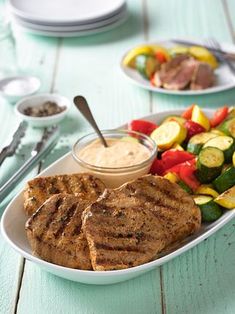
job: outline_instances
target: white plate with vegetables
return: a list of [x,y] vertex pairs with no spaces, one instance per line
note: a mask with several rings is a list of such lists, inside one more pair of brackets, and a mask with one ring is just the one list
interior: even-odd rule
[[[231,72],[228,66],[224,63],[219,62],[215,56],[205,48],[198,46],[201,43],[199,41],[195,42],[195,46],[182,46],[176,45],[172,40],[162,40],[162,41],[147,43],[129,49],[122,58],[120,66],[123,73],[131,82],[145,89],[160,93],[179,95],[199,95],[219,92],[230,89],[235,87],[235,77]],[[235,52],[235,46],[227,43],[223,43],[220,48],[229,52]]]
[[[88,271],[64,267],[47,262],[33,255],[25,231],[25,224],[27,217],[23,210],[23,190],[18,194],[6,208],[1,221],[1,232],[8,243],[17,251],[27,259],[35,263],[47,271],[64,278],[79,282],[91,284],[112,284],[133,278],[145,273],[167,262],[185,252],[213,234],[228,222],[235,217],[235,183],[234,152],[230,150],[234,142],[234,132],[235,114],[234,109],[229,112],[227,107],[220,110],[213,119],[209,120],[215,112],[211,110],[202,110],[198,106],[190,107],[186,112],[179,110],[162,112],[143,118],[148,121],[134,120],[129,123],[129,128],[149,134],[158,142],[160,152],[152,167],[152,172],[164,176],[180,185],[195,197],[195,201],[201,209],[203,219],[208,222],[203,223],[198,232],[160,255],[153,261],[132,268],[110,271]],[[78,172],[77,164],[70,152],[42,172],[40,176],[68,173]],[[207,140],[205,133],[214,135]],[[214,140],[209,147],[206,142]],[[211,147],[215,148],[212,152],[208,152]],[[192,150],[197,153],[193,155]]]

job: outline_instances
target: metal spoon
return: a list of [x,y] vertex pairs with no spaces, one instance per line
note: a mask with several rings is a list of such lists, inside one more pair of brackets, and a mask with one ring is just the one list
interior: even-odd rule
[[108,147],[107,143],[97,125],[91,112],[88,104],[86,100],[83,96],[76,96],[73,101],[74,101],[74,103],[77,108],[82,114],[90,124],[93,128],[97,134],[101,141],[105,147]]

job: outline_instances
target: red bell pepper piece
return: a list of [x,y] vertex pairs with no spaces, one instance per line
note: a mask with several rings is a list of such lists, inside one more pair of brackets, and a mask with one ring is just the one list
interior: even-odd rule
[[185,151],[175,151],[167,150],[169,151],[165,151],[162,155],[162,159],[165,165],[166,169],[168,169],[176,165],[195,158],[195,155]]
[[128,125],[128,130],[135,131],[148,135],[150,135],[158,126],[154,123],[149,121],[143,120],[132,120]]
[[163,63],[167,61],[166,55],[162,52],[161,51],[157,51],[155,54],[156,59],[161,63]]
[[181,166],[180,170],[179,175],[182,181],[189,186],[192,190],[196,190],[200,185],[200,183],[197,179],[194,173],[196,169],[195,168],[197,167],[190,165],[184,165],[186,166]]
[[193,168],[195,172],[196,168],[196,158],[194,157],[193,159],[189,160],[186,161],[179,164],[177,164],[174,166],[170,168],[168,168],[166,169],[164,174],[169,173],[167,172],[172,172],[178,174],[179,176],[181,167],[187,166]]
[[187,140],[188,140],[193,136],[196,134],[203,132],[205,132],[205,128],[199,124],[193,121],[189,120],[187,120],[184,125],[187,130]]
[[165,172],[165,166],[163,161],[156,158],[153,163],[150,170],[150,173],[154,175],[156,174],[162,176]]
[[181,115],[182,117],[188,120],[191,119],[192,113],[194,106],[194,104],[193,104],[185,110]]
[[227,116],[229,111],[229,108],[226,106],[223,107],[216,110],[213,117],[210,121],[211,127],[215,127],[221,123]]

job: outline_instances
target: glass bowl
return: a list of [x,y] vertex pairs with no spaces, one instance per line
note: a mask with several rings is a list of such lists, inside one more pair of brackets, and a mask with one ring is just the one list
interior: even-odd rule
[[148,149],[150,153],[148,158],[144,160],[137,164],[127,166],[117,167],[103,167],[88,163],[79,157],[79,152],[85,147],[98,139],[97,134],[93,133],[88,134],[77,140],[72,149],[72,154],[76,162],[78,163],[80,171],[90,173],[99,178],[105,183],[108,188],[115,188],[120,186],[126,182],[133,180],[144,175],[148,173],[155,157],[157,153],[157,147],[155,142],[148,136],[141,133],[136,132],[127,130],[103,130],[101,131],[105,139],[122,139],[128,141],[128,140],[137,139],[139,143],[143,145]]

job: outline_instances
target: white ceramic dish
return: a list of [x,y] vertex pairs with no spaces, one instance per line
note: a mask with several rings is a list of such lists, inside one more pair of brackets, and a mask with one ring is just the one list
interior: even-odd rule
[[[15,113],[23,120],[27,121],[31,126],[38,127],[45,127],[51,125],[57,124],[63,119],[64,119],[69,110],[70,106],[70,102],[66,97],[56,94],[40,94],[33,96],[24,98],[17,103],[15,107]],[[24,114],[24,110],[28,107],[36,107],[42,104],[47,101],[51,101],[57,103],[60,107],[64,106],[65,110],[57,114],[45,117],[35,117],[29,116]]]
[[[6,209],[2,217],[1,224],[1,231],[4,238],[13,248],[27,259],[38,265],[47,271],[64,278],[75,281],[90,284],[111,284],[123,281],[136,277],[149,271],[167,262],[190,249],[204,240],[214,233],[228,222],[235,217],[235,210],[225,211],[222,217],[213,223],[202,225],[200,231],[189,239],[186,239],[181,247],[151,262],[135,267],[123,270],[109,271],[86,271],[68,268],[49,263],[38,258],[32,255],[30,247],[25,234],[24,226],[27,218],[23,210],[23,192],[20,192],[11,202]],[[39,176],[79,172],[78,164],[74,160],[70,152],[42,172]],[[182,113],[182,110],[175,110],[155,114],[144,118],[155,122],[159,122],[165,117],[174,114],[178,114]],[[213,111],[211,110],[205,110],[205,113],[211,116]]]
[[30,76],[12,76],[14,77],[9,77],[1,80],[0,83],[0,92],[7,100],[11,102],[15,102],[19,100],[20,98],[28,96],[33,94],[37,92],[40,88],[41,84],[40,80],[36,77]]
[[87,30],[73,31],[64,31],[66,30],[61,31],[57,31],[41,30],[30,27],[26,27],[21,23],[16,23],[13,19],[13,23],[14,27],[18,28],[23,31],[26,32],[36,35],[46,36],[51,37],[80,37],[92,35],[104,32],[109,31],[119,26],[124,23],[127,19],[129,14],[128,15],[128,11],[127,11],[125,12],[124,12],[123,16],[109,24],[103,26],[97,27],[92,28]]
[[[221,64],[215,71],[216,80],[215,85],[211,87],[203,90],[179,90],[181,91],[173,90],[169,90],[152,86],[148,80],[143,78],[137,71],[128,67],[123,64],[123,60],[127,52],[123,57],[120,64],[122,72],[124,73],[125,77],[129,79],[133,83],[145,89],[155,92],[164,94],[181,95],[198,95],[209,94],[224,91],[235,87],[235,76],[231,72],[226,64]],[[149,43],[150,44],[154,44],[163,46],[169,48],[178,45],[170,40],[165,40]],[[221,43],[221,48],[226,51],[235,53],[235,46],[231,44],[225,43]],[[190,39],[190,41],[195,42],[195,44],[200,44],[201,41],[195,41]],[[128,51],[133,48],[132,46]],[[201,43],[203,46],[203,41]]]
[[17,23],[24,27],[29,28],[35,30],[43,31],[62,32],[73,32],[77,31],[77,32],[81,31],[94,30],[94,29],[106,26],[120,20],[121,19],[126,16],[127,12],[127,10],[126,9],[121,11],[117,14],[109,18],[99,21],[96,22],[79,25],[51,25],[39,24],[20,19],[16,16],[13,17],[13,20]]
[[59,0],[61,1],[53,0],[39,0],[41,1],[33,0],[10,0],[9,3],[10,11],[18,16],[29,20],[43,22],[47,23],[49,22],[64,23],[71,22],[69,23],[86,22],[92,22],[107,17],[114,14],[119,11],[121,7],[125,4],[125,0],[85,0]]

